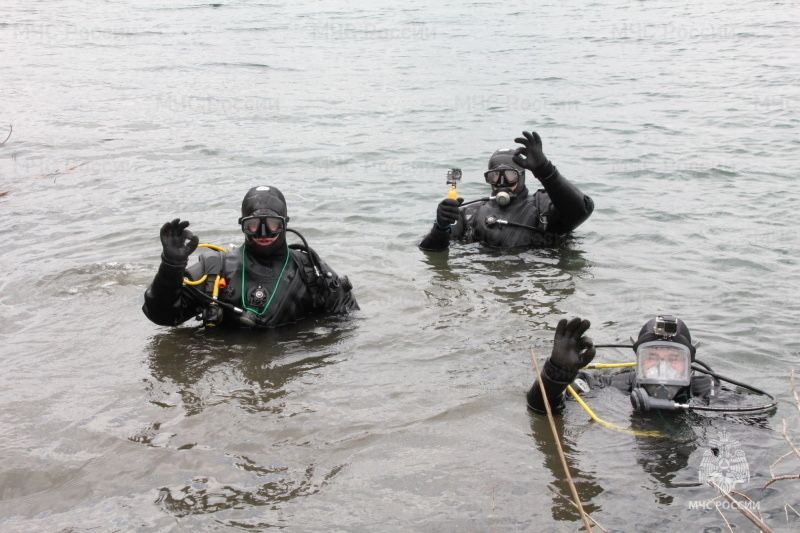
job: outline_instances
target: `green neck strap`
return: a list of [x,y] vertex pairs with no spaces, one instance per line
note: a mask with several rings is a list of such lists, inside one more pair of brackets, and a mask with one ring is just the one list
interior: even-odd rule
[[264,315],[270,306],[283,279],[283,276],[289,261],[290,253],[287,242],[286,247],[286,258],[280,273],[270,296],[268,300],[261,311],[248,307],[245,300],[246,269],[246,263],[247,261],[244,244],[242,247],[242,268],[241,291],[241,296],[242,308],[246,310],[254,313],[258,316]]

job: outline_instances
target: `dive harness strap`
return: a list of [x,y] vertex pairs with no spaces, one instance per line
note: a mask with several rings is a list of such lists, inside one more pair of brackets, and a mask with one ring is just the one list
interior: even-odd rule
[[300,275],[311,295],[314,308],[325,307],[328,296],[341,288],[347,293],[353,288],[346,276],[339,277],[331,271],[325,270],[317,253],[312,249],[304,244],[289,244],[290,250],[295,250],[300,253],[292,255],[299,269]]
[[[333,272],[323,268],[323,264],[316,252],[308,246],[304,237],[298,231],[287,228],[287,231],[294,233],[300,237],[304,244],[289,244],[290,255],[298,267],[299,273],[312,298],[312,305],[316,308],[324,308],[330,294],[341,289],[345,292],[352,291],[352,285],[346,276],[338,276]],[[203,255],[199,259],[203,266],[202,270],[203,276],[194,282],[184,277],[184,287],[197,298],[204,301],[204,309],[197,318],[202,319],[206,327],[215,325],[221,321],[220,307],[233,312],[238,315],[242,315],[245,311],[236,306],[217,299],[216,294],[219,286],[219,279],[224,275],[226,258],[224,249],[207,245],[221,253]],[[197,286],[202,284],[202,289]]]
[[237,307],[219,300],[218,295],[221,279],[223,275],[225,262],[225,254],[218,251],[219,253],[200,256],[199,260],[203,266],[203,290],[189,286],[195,294],[200,296],[205,300],[205,304],[202,309],[198,314],[196,318],[202,321],[204,327],[208,328],[217,326],[222,322],[223,318],[222,308],[227,309],[241,315],[243,311]]
[[543,210],[542,204],[545,197],[549,200],[549,196],[542,194],[534,194],[537,213],[537,228],[544,232],[548,231],[550,215],[554,207],[552,201],[547,201],[547,208]]

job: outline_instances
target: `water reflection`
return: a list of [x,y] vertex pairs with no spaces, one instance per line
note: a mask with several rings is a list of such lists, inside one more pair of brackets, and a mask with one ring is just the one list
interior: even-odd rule
[[[745,437],[736,437],[743,443],[749,438],[756,439],[768,425],[767,415],[742,417],[684,413],[655,412],[645,414],[630,412],[628,428],[637,431],[657,431],[661,437],[634,437],[631,445],[621,446],[611,432],[606,440],[601,433],[594,443],[576,440],[583,432],[570,432],[564,415],[556,417],[556,428],[574,481],[585,510],[590,513],[602,508],[591,500],[603,492],[603,487],[597,482],[604,477],[602,473],[585,471],[579,467],[581,454],[593,455],[589,463],[605,465],[610,470],[626,468],[635,462],[654,481],[649,490],[659,505],[673,505],[680,501],[682,493],[690,500],[688,489],[703,486],[699,479],[700,465],[699,452],[705,448],[713,449],[711,444],[727,433],[755,432]],[[571,503],[572,497],[546,416],[531,414],[531,426],[535,444],[544,457],[544,466],[552,473],[554,493],[552,504],[552,515],[555,520],[578,522],[582,517]],[[712,499],[717,493],[708,486],[707,496]],[[574,402],[568,401],[568,409],[581,409]]]
[[[185,416],[171,420],[166,440],[189,440],[188,444],[176,447],[188,469],[180,474],[184,478],[173,484],[156,487],[158,494],[155,503],[165,512],[177,517],[215,513],[219,521],[229,527],[285,527],[280,506],[294,499],[318,493],[344,466],[314,451],[314,445],[305,432],[286,423],[286,418],[309,409],[304,403],[287,400],[294,384],[301,389],[309,385],[300,381],[311,372],[337,363],[356,325],[346,319],[330,318],[273,331],[237,331],[178,328],[154,336],[148,347],[148,360],[152,377],[147,390],[151,404],[167,409],[181,405]],[[144,432],[131,440],[151,446],[167,446],[157,438],[161,423],[150,424],[153,440]],[[253,507],[261,507],[258,524],[250,523]],[[164,464],[161,471],[170,472],[174,466]]]
[[582,250],[565,245],[555,249],[532,249],[500,251],[473,244],[442,252],[424,252],[424,260],[432,275],[426,292],[429,297],[448,303],[453,295],[466,296],[472,295],[479,299],[478,311],[497,306],[518,315],[529,317],[544,317],[560,312],[557,308],[558,303],[573,294],[575,289],[575,279],[586,275],[591,265],[584,257]]
[[[531,414],[531,424],[532,434],[537,448],[544,457],[544,466],[552,473],[554,480],[552,484],[555,488],[551,510],[553,520],[574,522],[581,520],[580,512],[572,505],[573,499],[568,483],[565,478],[563,468],[547,417]],[[573,459],[577,456],[576,450],[571,438],[564,435],[565,420],[559,415],[555,420],[557,432],[570,468],[570,473],[574,482],[585,511],[590,514],[597,511],[601,508],[591,500],[603,492],[603,488],[590,473],[583,471],[575,466],[577,462]]]
[[[667,505],[673,503],[673,496],[661,490],[688,484],[672,484],[676,474],[687,469],[690,457],[697,447],[692,421],[680,416],[666,417],[655,415],[648,417],[633,415],[631,421],[631,429],[646,431],[656,430],[662,433],[662,438],[635,437],[635,449],[631,450],[642,469],[658,482],[654,492],[659,503]],[[561,521],[581,521],[579,511],[571,504],[573,500],[546,416],[531,415],[531,425],[536,446],[544,456],[544,464],[553,475],[554,494],[552,508],[553,519]],[[575,443],[570,435],[565,435],[565,420],[560,415],[556,420],[557,431],[574,481],[585,510],[591,514],[601,508],[591,500],[603,492],[603,488],[592,474],[576,466],[581,449],[593,454],[606,452],[594,451],[582,443]]]
[[175,392],[180,396],[187,416],[196,415],[210,405],[232,402],[247,411],[281,413],[285,406],[278,401],[285,396],[287,386],[305,373],[335,363],[342,343],[351,335],[354,325],[344,319],[332,318],[281,329],[255,332],[247,330],[205,330],[185,328],[174,329],[154,336],[148,347],[148,362],[155,382],[151,392],[151,401],[157,404]]
[[[302,472],[292,473],[288,467],[278,466],[260,467],[244,455],[237,458],[236,467],[252,471],[262,482],[254,487],[245,487],[219,481],[208,477],[195,477],[189,484],[172,488],[164,487],[160,488],[156,502],[163,510],[177,517],[218,512],[228,510],[243,509],[268,505],[275,510],[279,504],[285,503],[299,497],[308,496],[318,493],[345,465],[340,465],[318,474],[315,464],[308,465]],[[257,526],[280,526],[280,515],[275,523],[260,522]],[[226,523],[232,526],[246,526],[241,522],[233,518]]]
[[658,483],[654,490],[654,494],[658,502],[665,505],[672,505],[674,497],[663,490],[677,487],[698,486],[695,470],[693,481],[676,482],[679,473],[685,471],[689,465],[689,459],[698,447],[696,428],[699,424],[703,424],[702,416],[684,413],[665,413],[657,411],[649,414],[635,413],[630,414],[630,428],[637,431],[657,431],[663,437],[655,438],[637,437],[635,451],[637,464]]

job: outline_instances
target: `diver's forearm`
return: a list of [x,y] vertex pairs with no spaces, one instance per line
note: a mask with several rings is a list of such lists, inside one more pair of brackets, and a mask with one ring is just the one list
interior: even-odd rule
[[440,227],[436,223],[431,230],[422,241],[419,245],[419,249],[426,251],[439,251],[447,249],[450,243],[451,232],[438,228]]
[[568,385],[574,380],[576,373],[561,369],[552,364],[549,359],[544,366],[541,375],[541,380],[537,380],[532,386],[527,394],[527,403],[529,408],[534,411],[541,414],[546,412],[543,395],[546,394],[553,412],[560,412],[564,407],[564,393]]
[[142,309],[145,315],[153,322],[160,325],[174,325],[185,320],[179,312],[183,286],[184,267],[167,263],[162,261],[158,271],[150,287],[146,290]]
[[556,215],[551,222],[552,231],[560,233],[566,233],[576,228],[590,216],[594,208],[594,204],[591,198],[580,191],[577,186],[561,175],[556,167],[549,162],[543,170],[536,172],[555,209]]

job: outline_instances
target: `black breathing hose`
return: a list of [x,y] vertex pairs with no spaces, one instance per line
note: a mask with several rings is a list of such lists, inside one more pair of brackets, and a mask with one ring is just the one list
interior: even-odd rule
[[[691,368],[696,371],[713,377],[718,383],[722,381],[738,386],[762,396],[769,398],[770,402],[760,406],[746,407],[716,407],[685,404],[679,405],[683,409],[701,411],[742,413],[755,413],[767,411],[775,408],[778,402],[773,395],[763,390],[756,387],[734,379],[715,373],[708,364],[702,361],[696,359],[693,363]],[[596,344],[594,348],[633,348],[633,345],[623,344]]]
[[303,243],[304,251],[306,251],[311,261],[314,268],[315,272],[318,277],[322,276],[322,269],[317,260],[316,254],[312,252],[306,240],[302,234],[294,229],[286,228],[286,231],[293,233],[299,237]]
[[486,198],[481,198],[474,200],[464,202],[458,207],[461,207],[475,203],[484,201],[488,201],[492,198],[488,197],[484,197]]
[[732,407],[728,408],[724,407],[698,406],[690,405],[686,407],[691,410],[723,412],[753,413],[767,411],[773,409],[777,406],[777,401],[773,395],[763,390],[756,387],[734,379],[723,376],[707,369],[708,365],[697,360],[694,362],[707,368],[695,365],[692,365],[692,369],[701,373],[709,375],[718,380],[726,382],[743,388],[760,395],[768,397],[771,401],[765,405],[750,407]]

